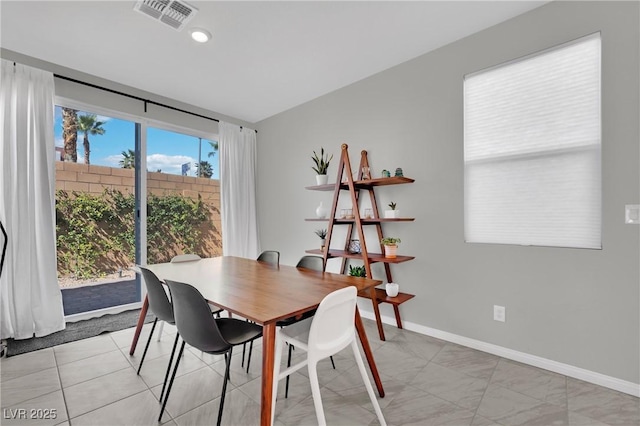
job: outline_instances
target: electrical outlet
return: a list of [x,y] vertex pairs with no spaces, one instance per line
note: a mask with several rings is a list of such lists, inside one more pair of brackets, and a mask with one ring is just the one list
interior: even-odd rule
[[492,318],[496,321],[505,322],[506,318],[506,308],[503,306],[494,305],[494,318]]
[[626,205],[625,208],[625,223],[628,224],[640,224],[640,205],[635,204],[637,205]]

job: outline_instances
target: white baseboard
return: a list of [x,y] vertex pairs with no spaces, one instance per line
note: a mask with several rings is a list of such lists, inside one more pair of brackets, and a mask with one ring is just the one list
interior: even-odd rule
[[[409,322],[403,321],[403,325],[405,329],[488,353],[543,369],[628,394],[640,398],[640,384],[638,384],[570,365],[485,342]],[[383,323],[396,326],[395,318],[382,315]],[[368,319],[375,320],[373,312],[360,310],[362,317]]]

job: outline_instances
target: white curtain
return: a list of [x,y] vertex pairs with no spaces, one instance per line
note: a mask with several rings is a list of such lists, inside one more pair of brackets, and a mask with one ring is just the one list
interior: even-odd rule
[[221,193],[223,255],[234,256],[256,259],[259,253],[256,205],[256,171],[257,157],[256,134],[254,130],[228,123],[220,122],[219,129],[220,175]]
[[65,325],[61,293],[57,281],[55,233],[54,192],[55,182],[53,121],[54,117],[54,89],[53,74],[11,62],[2,59],[1,67],[0,100],[0,132],[2,139],[0,150],[0,185],[1,191],[0,218],[8,234],[8,244],[4,267],[0,279],[1,338],[22,339],[45,335],[64,329]]

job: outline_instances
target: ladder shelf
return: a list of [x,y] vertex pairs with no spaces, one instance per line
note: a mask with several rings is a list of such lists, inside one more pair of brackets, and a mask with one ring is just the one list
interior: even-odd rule
[[[374,188],[384,186],[413,183],[414,179],[401,176],[396,176],[385,178],[363,179],[362,169],[369,168],[366,150],[361,151],[361,157],[357,177],[354,181],[346,143],[342,144],[336,183],[331,184],[308,186],[304,189],[319,191],[333,191],[333,200],[331,210],[328,218],[308,218],[304,221],[315,222],[328,222],[325,250],[316,249],[306,250],[306,253],[321,255],[324,259],[325,268],[329,258],[341,258],[342,262],[340,272],[347,273],[347,259],[357,259],[363,262],[367,276],[372,278],[371,264],[381,262],[384,266],[387,282],[393,282],[390,265],[402,263],[413,260],[414,256],[398,256],[393,258],[385,257],[382,253],[384,249],[380,242],[383,237],[382,224],[396,222],[411,222],[416,218],[381,218],[378,211]],[[360,297],[369,298],[372,302],[378,330],[381,341],[385,339],[378,303],[388,303],[393,306],[398,328],[402,328],[402,324],[398,306],[415,296],[407,293],[400,293],[394,297],[389,297],[383,289],[373,287],[365,291],[359,292]],[[352,205],[353,218],[338,218],[336,214],[339,197],[343,191],[347,191]],[[347,225],[346,239],[343,250],[329,249],[333,233],[334,225]],[[370,252],[367,248],[363,226],[372,226],[376,229],[378,240],[374,246],[379,248],[380,253]],[[372,217],[362,218],[360,214],[359,197],[361,191],[367,191],[371,202]],[[361,253],[352,253],[347,249],[354,232],[359,236]]]

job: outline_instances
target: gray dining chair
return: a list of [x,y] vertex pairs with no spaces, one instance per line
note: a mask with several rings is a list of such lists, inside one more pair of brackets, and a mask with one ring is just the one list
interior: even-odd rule
[[270,250],[266,250],[268,251],[264,251],[258,256],[257,261],[264,262],[270,264],[274,266],[278,266],[279,264],[280,253],[278,251]]
[[[202,259],[199,255],[190,253],[183,254],[177,255],[172,258],[170,262],[173,263],[180,263],[198,261]],[[214,314],[220,317],[220,313],[224,310],[223,309],[213,304],[209,303],[211,307],[212,314]]]
[[[162,283],[153,272],[145,267],[137,266],[133,269],[142,274],[143,280],[147,289],[147,296],[150,310],[155,316],[153,324],[136,374],[139,375],[146,356],[155,329],[158,321],[166,322],[170,324],[175,324],[172,305],[169,299]],[[177,346],[179,337],[179,333],[176,334],[169,362],[166,372],[160,397],[160,401],[162,401],[167,381]],[[160,328],[159,333],[163,333]]]
[[[272,250],[268,250],[264,251],[258,256],[257,261],[262,262],[269,264],[273,266],[279,266],[280,252]],[[247,360],[246,372],[249,373],[250,364],[253,346],[253,342],[249,342],[249,352]],[[246,348],[246,343],[243,347],[242,356],[242,360],[241,365],[244,367]]]
[[175,324],[183,340],[167,390],[158,421],[161,422],[162,416],[166,406],[186,343],[199,350],[209,354],[225,354],[226,364],[217,422],[219,426],[222,418],[227,385],[232,357],[233,347],[252,341],[262,336],[262,327],[256,324],[233,318],[215,318],[211,315],[208,303],[197,289],[191,285],[168,280],[166,280],[172,296]]
[[[180,263],[197,261],[202,260],[200,256],[196,254],[187,253],[183,254],[177,255],[171,258],[170,263]],[[211,308],[212,314],[219,316],[223,310],[217,306],[210,304]],[[157,339],[157,341],[161,341],[162,334],[164,327],[164,322],[161,322]]]
[[296,266],[298,268],[304,268],[322,272],[324,269],[324,259],[320,256],[306,255],[301,257]]

